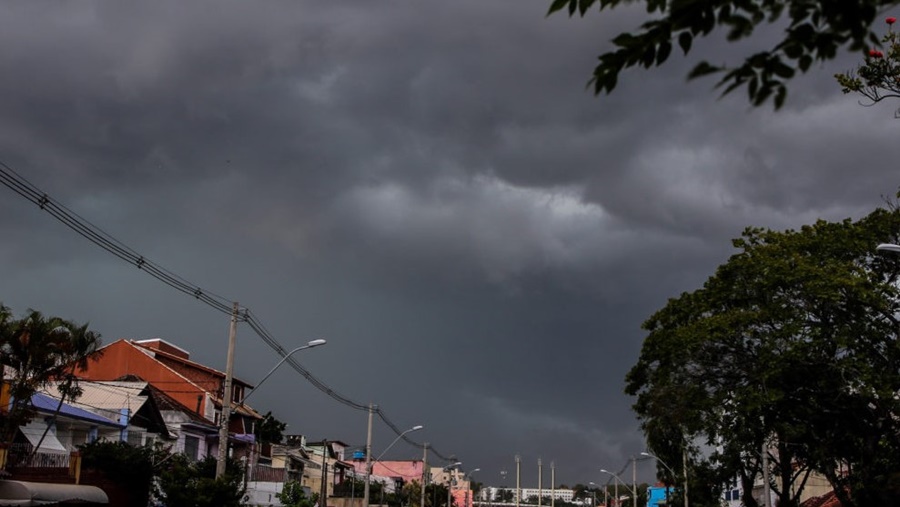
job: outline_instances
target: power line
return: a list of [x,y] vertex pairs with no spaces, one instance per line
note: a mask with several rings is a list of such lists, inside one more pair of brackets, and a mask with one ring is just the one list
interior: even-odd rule
[[[233,313],[232,300],[206,290],[171,272],[140,254],[101,229],[67,208],[21,176],[4,162],[0,161],[0,183],[31,202],[63,224],[81,236],[120,259],[134,266],[167,285],[194,298],[220,312],[229,315]],[[288,352],[266,329],[249,308],[243,307],[237,316],[239,321],[246,322],[254,333],[281,357],[298,373],[318,389],[333,399],[351,408],[362,411],[369,410],[368,404],[359,403],[339,393],[317,378],[292,357],[287,357]],[[408,444],[419,447],[423,446],[403,434],[403,431],[387,418],[386,414],[378,407],[376,412],[381,420],[397,435]],[[435,449],[429,445],[430,452],[441,460],[450,461]]]

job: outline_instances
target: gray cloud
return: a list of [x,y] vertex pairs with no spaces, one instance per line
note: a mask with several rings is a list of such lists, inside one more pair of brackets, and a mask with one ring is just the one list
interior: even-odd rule
[[[286,346],[323,336],[330,344],[303,356],[301,361],[329,386],[360,403],[375,402],[401,427],[425,424],[421,439],[481,470],[483,482],[499,482],[499,470],[513,470],[516,452],[527,461],[526,481],[536,481],[535,460],[555,461],[559,483],[597,482],[600,468],[617,469],[644,448],[622,379],[640,351],[641,322],[673,295],[696,288],[731,253],[730,242],[747,225],[781,228],[865,214],[897,189],[897,177],[889,162],[898,156],[891,106],[862,109],[831,82],[833,73],[856,65],[850,54],[799,79],[783,112],[749,109],[740,93],[719,100],[708,79],[685,84],[684,75],[698,58],[732,59],[736,47],[715,41],[689,60],[676,55],[661,69],[626,72],[613,96],[594,97],[585,87],[597,54],[618,31],[637,25],[641,13],[632,9],[574,19],[545,15],[549,1],[497,2],[170,2],[11,5],[0,22],[0,64],[8,71],[0,85],[0,158],[65,205],[146,256],[202,287],[250,306]],[[165,287],[86,242],[8,190],[0,199],[2,301],[20,313],[29,307],[90,323],[105,339],[166,337],[211,366],[223,366],[227,318]],[[297,432],[362,444],[366,415],[340,405],[284,369],[253,397],[261,410],[271,409]],[[253,382],[278,360],[248,329],[240,330],[237,374]],[[393,439],[384,425],[376,427],[376,449]],[[397,447],[398,457],[418,456],[419,449]],[[639,463],[641,477],[652,477],[652,465]]]

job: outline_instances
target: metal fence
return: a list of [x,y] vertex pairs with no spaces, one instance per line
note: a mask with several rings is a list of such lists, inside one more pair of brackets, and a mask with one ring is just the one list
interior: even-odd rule
[[32,453],[33,447],[31,444],[11,444],[8,450],[8,454],[7,465],[13,467],[30,467],[53,468],[65,468],[69,467],[70,453],[58,453],[36,452]]
[[275,468],[267,465],[257,464],[250,468],[249,479],[251,481],[268,482],[286,482],[287,478],[287,472],[285,468]]

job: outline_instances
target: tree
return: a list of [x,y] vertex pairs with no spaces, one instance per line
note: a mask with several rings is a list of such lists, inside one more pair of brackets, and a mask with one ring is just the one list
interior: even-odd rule
[[[723,95],[745,85],[752,105],[759,106],[773,97],[775,108],[781,107],[787,95],[787,82],[799,72],[804,73],[816,62],[833,59],[839,49],[862,51],[877,43],[878,37],[870,28],[881,8],[897,4],[897,0],[854,0],[822,2],[805,0],[733,1],[728,0],[690,1],[643,0],[649,17],[635,33],[623,32],[613,39],[614,49],[600,55],[591,83],[596,93],[610,93],[617,85],[619,74],[625,69],[637,66],[648,68],[660,65],[668,59],[676,43],[686,56],[694,45],[696,39],[710,35],[717,28],[724,29],[730,42],[751,38],[756,28],[764,24],[784,24],[784,36],[767,49],[746,56],[743,62],[734,67],[701,61],[687,76],[691,78],[717,73],[724,73],[717,85],[723,89]],[[567,9],[570,16],[577,14],[583,17],[596,5],[600,11],[634,3],[628,0],[553,0],[549,13]]]
[[285,483],[280,493],[275,493],[278,500],[286,507],[313,507],[316,503],[318,499],[318,494],[314,494],[310,497],[306,497],[306,492],[298,481],[293,480]]
[[237,507],[242,505],[242,500],[245,490],[243,484],[244,473],[240,463],[228,457],[226,464],[226,473],[220,478],[216,479],[216,459],[212,456],[199,461],[193,461],[184,454],[176,454],[171,457],[160,474],[159,485],[162,500],[167,507]]
[[97,441],[79,447],[82,457],[82,468],[87,469],[94,469],[100,471],[107,478],[122,486],[129,492],[132,505],[148,505],[150,498],[156,494],[154,464],[159,463],[168,457],[167,451],[158,446],[133,446],[123,442]]
[[29,310],[22,319],[14,319],[9,309],[0,303],[0,361],[12,371],[8,384],[11,404],[3,425],[3,442],[11,443],[18,428],[32,419],[34,412],[31,401],[34,394],[54,382],[58,382],[58,389],[62,396],[57,409],[57,413],[65,400],[77,398],[81,393],[74,372],[77,367],[86,367],[88,357],[99,352],[100,335],[88,330],[87,324],[81,325],[56,317],[46,317],[36,310]]
[[[892,28],[896,21],[896,17],[889,17],[885,20],[888,26],[888,33],[882,38],[881,43],[885,50],[872,49],[865,55],[864,62],[855,72],[845,72],[835,76],[844,93],[856,92],[869,100],[869,106],[888,98],[900,98],[900,40]],[[900,109],[897,110],[896,116],[900,117]]]
[[287,426],[287,424],[280,421],[274,417],[269,410],[265,415],[262,421],[257,424],[255,428],[255,434],[259,442],[265,444],[273,443],[280,444],[283,439],[283,433]]
[[[900,404],[895,395],[900,389],[899,282],[900,260],[875,253],[877,243],[895,241],[900,230],[900,212],[893,203],[889,209],[878,209],[859,221],[825,222],[781,232],[749,227],[734,244],[739,250],[699,289],[675,298],[643,324],[648,332],[637,364],[628,372],[626,392],[637,397],[635,407],[650,446],[666,463],[680,465],[683,452],[690,458],[692,492],[702,491],[702,484],[725,484],[737,478],[744,486],[744,505],[756,507],[751,486],[763,467],[762,452],[769,460],[779,506],[797,505],[808,473],[815,471],[827,477],[843,506],[896,504],[900,498],[894,485],[900,465]],[[713,452],[701,453],[701,447],[714,448]]]
[[[446,506],[446,502],[448,495],[448,489],[445,484],[431,483],[426,486],[426,493],[425,497],[426,503],[426,507],[441,507]],[[456,505],[455,498],[451,498],[452,505]]]

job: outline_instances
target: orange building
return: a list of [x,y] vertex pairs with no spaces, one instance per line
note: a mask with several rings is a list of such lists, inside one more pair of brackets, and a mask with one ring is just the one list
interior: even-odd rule
[[[218,425],[221,415],[225,373],[192,361],[188,352],[161,339],[142,340],[138,341],[121,339],[103,347],[90,359],[86,368],[77,370],[76,375],[85,379],[97,381],[108,381],[131,377],[136,377],[148,383],[180,404],[185,412],[189,412],[201,417],[213,425]],[[253,386],[236,378],[232,381],[232,415],[229,421],[229,432],[236,434],[252,434],[254,423],[263,418],[249,406],[239,404],[247,391]]]

